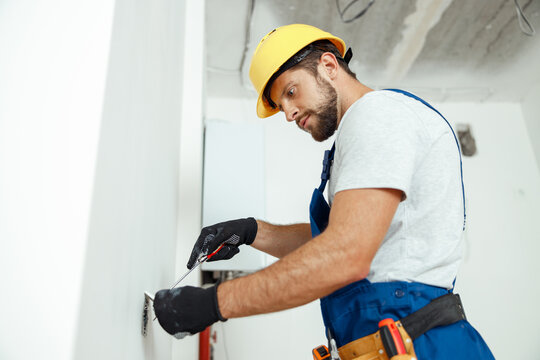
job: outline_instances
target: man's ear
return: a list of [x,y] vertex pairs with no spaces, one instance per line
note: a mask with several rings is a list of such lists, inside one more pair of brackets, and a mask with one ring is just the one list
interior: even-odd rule
[[329,52],[326,52],[322,54],[320,58],[319,65],[321,67],[321,71],[324,71],[328,76],[332,80],[336,78],[338,73],[339,65],[338,61],[334,54],[333,54]]

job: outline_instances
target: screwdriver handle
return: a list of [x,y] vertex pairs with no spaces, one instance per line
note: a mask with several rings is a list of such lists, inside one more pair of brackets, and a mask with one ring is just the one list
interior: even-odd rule
[[219,246],[215,251],[208,255],[207,256],[205,260],[205,261],[208,260],[218,253],[224,246],[227,243],[225,242]]

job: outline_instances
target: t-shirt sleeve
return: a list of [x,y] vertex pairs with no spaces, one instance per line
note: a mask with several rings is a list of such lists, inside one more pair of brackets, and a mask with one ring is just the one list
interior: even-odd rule
[[404,192],[403,201],[407,196],[416,167],[425,151],[427,136],[419,118],[405,103],[386,96],[380,96],[375,99],[368,99],[350,109],[350,114],[343,118],[343,123],[336,140],[336,151],[332,176],[335,182],[334,193],[344,190],[364,188],[394,188]]

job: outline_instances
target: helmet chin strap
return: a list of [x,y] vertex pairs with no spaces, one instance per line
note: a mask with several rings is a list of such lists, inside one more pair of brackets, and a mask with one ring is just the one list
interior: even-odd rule
[[352,49],[350,48],[349,47],[345,54],[343,58],[344,62],[345,61],[348,65],[353,55]]

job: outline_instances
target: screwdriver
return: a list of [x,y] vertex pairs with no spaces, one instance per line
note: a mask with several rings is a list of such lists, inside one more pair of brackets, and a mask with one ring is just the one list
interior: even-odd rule
[[[171,290],[175,288],[178,284],[194,270],[200,265],[208,260],[218,253],[225,245],[228,241],[225,241],[213,252],[209,255],[203,254],[198,258],[196,264],[188,271],[183,275],[174,283],[170,289]],[[149,294],[145,292],[145,296],[150,300],[153,302],[154,298]],[[157,317],[154,317],[153,321],[155,321]]]
[[226,243],[227,242],[223,242],[215,251],[208,255],[204,254],[199,257],[195,265],[187,272],[181,277],[179,279],[170,289],[174,288],[186,277],[201,264],[205,262],[211,258],[216,254],[223,248]]

